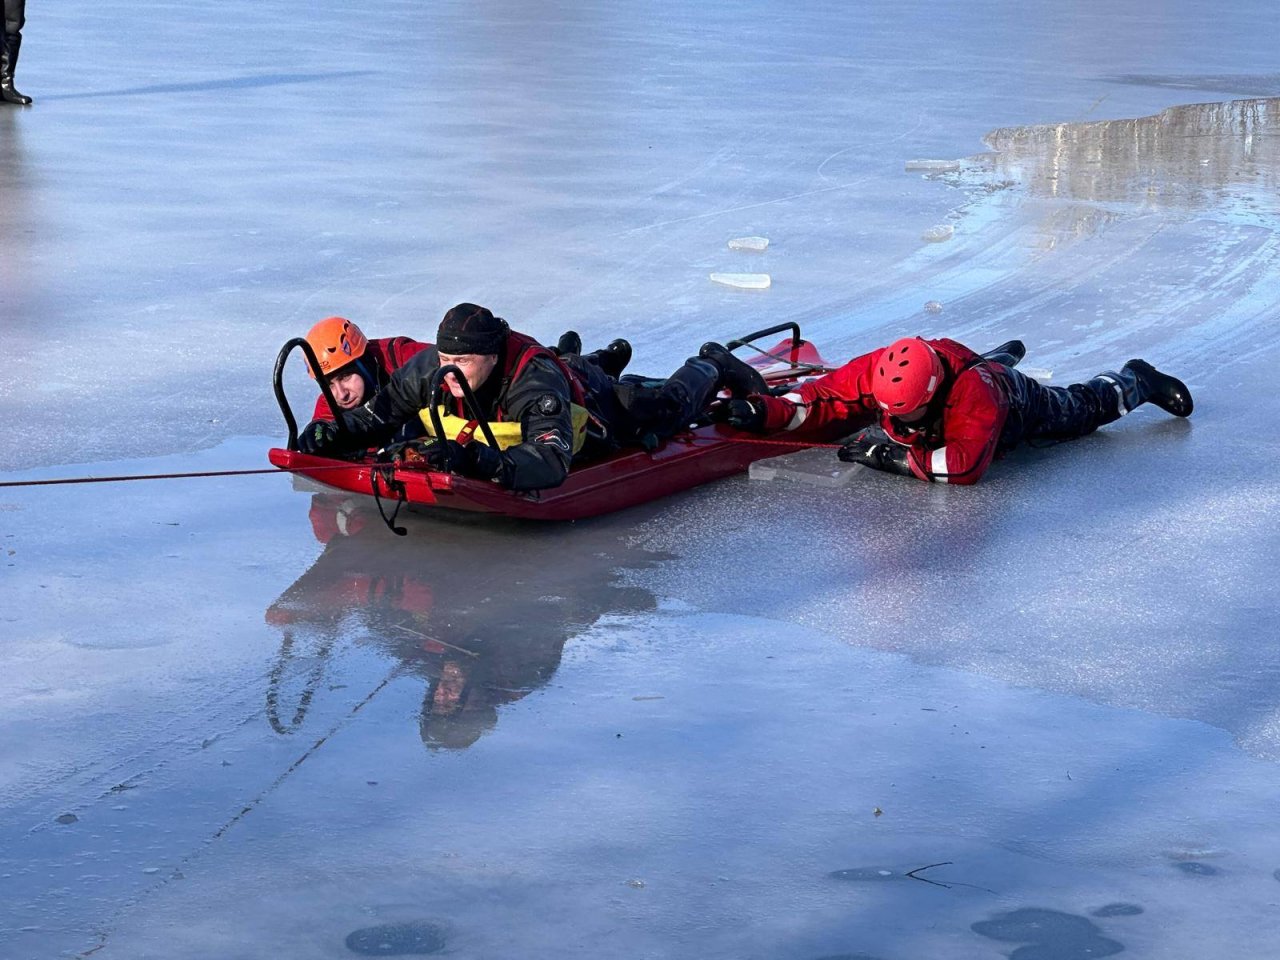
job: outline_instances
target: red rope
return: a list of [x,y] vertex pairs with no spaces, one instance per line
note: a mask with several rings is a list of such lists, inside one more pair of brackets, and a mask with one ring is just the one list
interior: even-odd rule
[[[358,463],[343,463],[339,464],[301,467],[275,467],[255,469],[130,475],[118,475],[102,477],[84,477],[18,481],[0,481],[0,488],[158,480],[242,476],[287,473],[307,473],[334,470],[346,470],[363,465]],[[735,437],[730,442],[778,446],[839,449],[843,444],[742,437]],[[726,442],[724,438],[718,436],[704,437],[688,434],[677,438],[691,444],[716,442]]]
[[102,477],[89,477],[0,482],[0,487],[19,487],[131,481],[239,476],[301,472],[350,469],[355,464],[345,463],[338,465],[327,465],[289,468],[283,467],[237,470],[135,475],[121,475]]
[[726,442],[795,447],[840,449],[845,445],[841,443],[831,443],[800,440],[788,440],[740,437],[735,437],[728,441],[719,436],[700,437],[691,434],[678,437],[688,443],[711,442]]

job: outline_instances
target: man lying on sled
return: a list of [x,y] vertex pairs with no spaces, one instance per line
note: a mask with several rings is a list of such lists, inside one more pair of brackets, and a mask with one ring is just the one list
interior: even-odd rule
[[442,420],[445,436],[420,447],[430,465],[476,479],[491,480],[508,489],[528,491],[555,487],[564,482],[573,459],[596,457],[625,445],[651,444],[679,432],[704,411],[721,388],[736,397],[766,392],[761,374],[717,343],[708,343],[665,381],[644,382],[641,378],[616,379],[630,352],[619,342],[584,358],[577,342],[560,342],[563,355],[514,330],[484,307],[464,302],[448,310],[440,324],[435,346],[409,359],[370,400],[343,415],[346,439],[333,421],[314,419],[299,436],[299,449],[305,453],[339,456],[388,443],[404,425],[421,420],[430,432],[431,383],[443,364],[461,369],[497,441],[498,450],[478,441],[459,443],[455,437],[483,433],[470,428],[462,387],[451,372],[443,379],[448,389]]

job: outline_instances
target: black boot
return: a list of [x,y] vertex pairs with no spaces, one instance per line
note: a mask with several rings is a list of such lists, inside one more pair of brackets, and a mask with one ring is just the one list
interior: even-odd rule
[[707,342],[700,348],[699,357],[713,364],[720,371],[720,385],[728,389],[733,397],[744,397],[754,394],[759,395],[767,392],[767,385],[760,372],[735,356],[721,344],[714,342]]
[[32,103],[32,99],[17,91],[13,84],[13,77],[21,44],[21,34],[6,34],[0,42],[0,101],[17,105],[28,105]]
[[595,364],[605,373],[612,378],[617,379],[621,375],[632,358],[632,348],[628,340],[619,338],[614,340],[606,347],[588,354],[584,355],[583,359]]
[[1152,402],[1170,414],[1181,417],[1188,417],[1193,412],[1193,400],[1189,390],[1183,382],[1172,376],[1161,372],[1142,359],[1130,359],[1122,369],[1122,373],[1129,373],[1136,379],[1143,402]]
[[1144,403],[1151,402],[1174,415],[1186,418],[1193,410],[1192,396],[1185,384],[1173,377],[1162,373],[1143,360],[1131,359],[1120,371],[1100,374],[1089,382],[1089,386],[1096,386],[1100,395],[1111,394],[1116,407],[1113,419],[1123,416]]
[[1007,342],[981,355],[984,360],[998,363],[1009,368],[1015,367],[1024,356],[1026,351],[1025,344],[1020,340],[1015,339]]
[[575,331],[569,330],[560,336],[554,351],[557,355],[562,356],[569,354],[575,354],[580,355],[582,350],[582,343],[580,335]]

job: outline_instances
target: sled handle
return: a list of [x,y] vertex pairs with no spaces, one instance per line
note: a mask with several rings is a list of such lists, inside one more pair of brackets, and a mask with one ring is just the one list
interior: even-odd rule
[[435,435],[440,440],[444,439],[443,425],[436,399],[439,392],[448,389],[444,382],[445,375],[454,374],[463,392],[464,407],[473,419],[477,422],[488,445],[494,450],[500,450],[488,422],[485,419],[479,405],[463,371],[454,364],[440,366],[432,376],[428,395],[430,399],[429,412]]
[[273,386],[275,395],[288,429],[287,450],[297,451],[297,425],[283,387],[283,371],[287,357],[295,347],[301,347],[305,357],[316,377],[321,393],[334,417],[339,437],[345,439],[349,434],[340,409],[334,399],[326,377],[320,371],[320,364],[310,344],[303,338],[293,338],[283,346],[276,359],[273,375]]
[[796,321],[788,321],[754,332],[743,337],[728,341],[725,345],[728,350],[732,351],[754,340],[784,331],[791,331],[791,348],[793,360],[803,342],[799,325]]
[[[805,342],[802,338],[798,322],[788,321],[769,327],[730,341],[726,344],[726,348],[732,351],[757,339],[788,330],[791,334],[790,362],[793,367],[797,366],[800,348]],[[753,347],[758,352],[765,353],[758,348]],[[775,355],[769,354],[777,359],[782,359]]]

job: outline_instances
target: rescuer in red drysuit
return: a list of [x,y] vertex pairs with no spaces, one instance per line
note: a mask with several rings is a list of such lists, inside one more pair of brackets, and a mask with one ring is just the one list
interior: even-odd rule
[[1187,385],[1139,359],[1130,360],[1119,372],[1104,372],[1086,382],[1063,387],[1045,386],[1008,366],[983,357],[952,339],[904,338],[887,347],[850,360],[846,365],[783,396],[758,395],[726,402],[722,414],[730,425],[755,431],[801,430],[827,436],[846,435],[879,419],[881,429],[863,429],[838,452],[841,460],[930,481],[972,485],[995,459],[1023,442],[1071,440],[1088,434],[1149,401],[1175,416],[1187,417],[1194,409]]
[[[406,337],[383,338],[370,340],[354,322],[336,316],[323,319],[313,326],[305,338],[314,352],[335,401],[342,410],[351,410],[366,402],[389,381],[391,375],[411,358],[431,346]],[[333,421],[334,416],[322,394],[317,400],[313,419]],[[308,372],[314,379],[316,372],[308,365]]]

